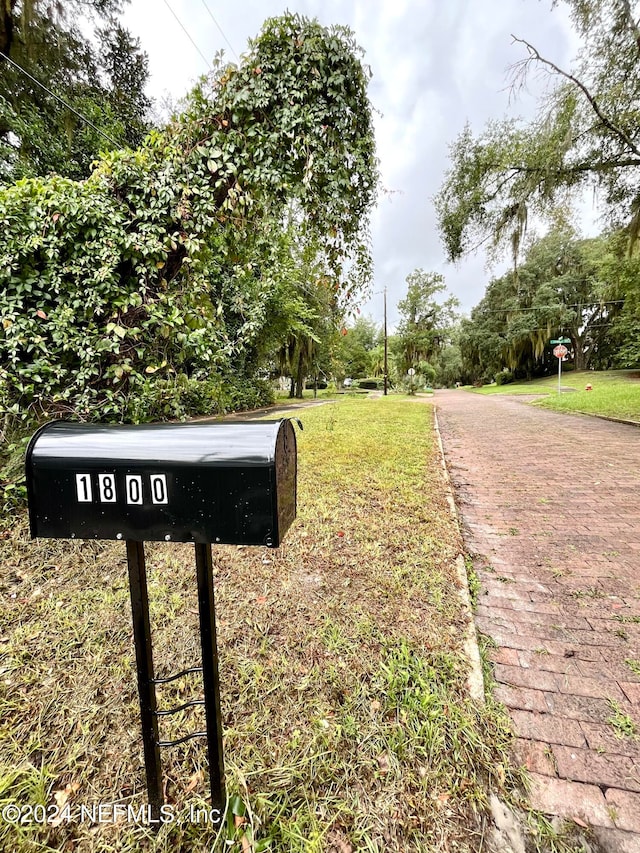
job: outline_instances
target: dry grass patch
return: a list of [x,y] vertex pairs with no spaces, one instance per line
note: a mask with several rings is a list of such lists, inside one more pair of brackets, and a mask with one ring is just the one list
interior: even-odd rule
[[[515,784],[505,756],[509,737],[493,706],[476,706],[467,695],[467,664],[462,651],[464,619],[453,561],[463,547],[448,511],[433,438],[431,406],[389,399],[346,399],[304,411],[299,444],[299,517],[281,549],[214,547],[216,603],[227,782],[237,812],[247,809],[225,832],[227,844],[210,827],[191,821],[189,809],[207,797],[205,743],[196,740],[163,752],[167,799],[177,818],[155,834],[133,821],[112,824],[73,820],[58,826],[0,824],[0,848],[17,851],[70,850],[86,851],[191,850],[356,851],[479,850],[488,789],[503,792]],[[138,808],[146,802],[124,545],[117,543],[30,541],[22,515],[2,540],[0,655],[0,804],[45,805],[68,801],[73,813],[82,805],[117,802]],[[160,676],[199,663],[198,619],[192,547],[155,544],[147,550],[156,673]],[[164,707],[199,695],[199,677],[189,676],[164,688],[159,698]],[[160,722],[163,740],[202,727],[196,708]]]

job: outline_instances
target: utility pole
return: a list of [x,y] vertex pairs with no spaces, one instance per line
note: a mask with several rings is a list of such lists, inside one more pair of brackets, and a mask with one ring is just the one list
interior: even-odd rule
[[388,392],[388,348],[387,325],[387,290],[385,285],[384,292],[384,396],[387,396]]

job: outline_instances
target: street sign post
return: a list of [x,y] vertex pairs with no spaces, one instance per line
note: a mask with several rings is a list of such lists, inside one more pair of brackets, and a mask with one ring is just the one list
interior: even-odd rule
[[[563,343],[559,343],[555,347],[553,351],[553,355],[558,358],[558,393],[561,393],[561,371],[562,359],[567,355],[568,351],[566,347]],[[555,341],[551,341],[551,343],[555,343]]]

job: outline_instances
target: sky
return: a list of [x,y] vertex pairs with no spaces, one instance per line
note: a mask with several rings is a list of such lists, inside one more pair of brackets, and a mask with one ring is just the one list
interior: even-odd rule
[[149,58],[150,82],[147,94],[156,99],[179,99],[208,68],[208,61],[221,49],[232,62],[246,49],[248,39],[257,36],[265,19],[289,11],[318,19],[324,25],[340,24],[350,26],[372,72],[369,94],[375,113],[376,141],[383,189],[372,218],[372,244],[375,274],[372,297],[360,305],[362,314],[383,321],[383,288],[387,288],[388,322],[392,329],[398,318],[396,306],[406,293],[406,276],[417,268],[443,274],[448,292],[458,297],[464,314],[480,301],[490,278],[507,268],[508,262],[488,270],[484,254],[473,255],[454,267],[446,262],[437,227],[433,201],[448,167],[448,149],[467,123],[479,133],[488,121],[508,116],[530,118],[535,114],[536,100],[546,84],[542,78],[533,78],[527,90],[514,99],[509,87],[509,68],[524,56],[524,47],[513,43],[512,35],[529,40],[546,56],[567,69],[578,47],[563,5],[551,9],[551,0],[287,0],[226,0],[131,0],[122,22],[140,41]]

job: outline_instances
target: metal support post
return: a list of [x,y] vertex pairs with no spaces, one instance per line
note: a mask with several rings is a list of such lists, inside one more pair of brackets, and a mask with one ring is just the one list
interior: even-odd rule
[[384,396],[388,396],[388,345],[387,322],[387,290],[385,286],[384,291]]
[[219,814],[221,822],[226,806],[226,796],[224,780],[224,770],[218,664],[214,599],[212,554],[210,544],[201,544],[195,544],[202,659],[208,754],[210,779],[212,812]]
[[148,596],[144,550],[144,544],[140,542],[127,541],[126,544],[136,657],[137,673],[146,777],[149,802],[151,809],[151,818],[154,823],[160,821],[163,794],[156,698],[154,678]]

